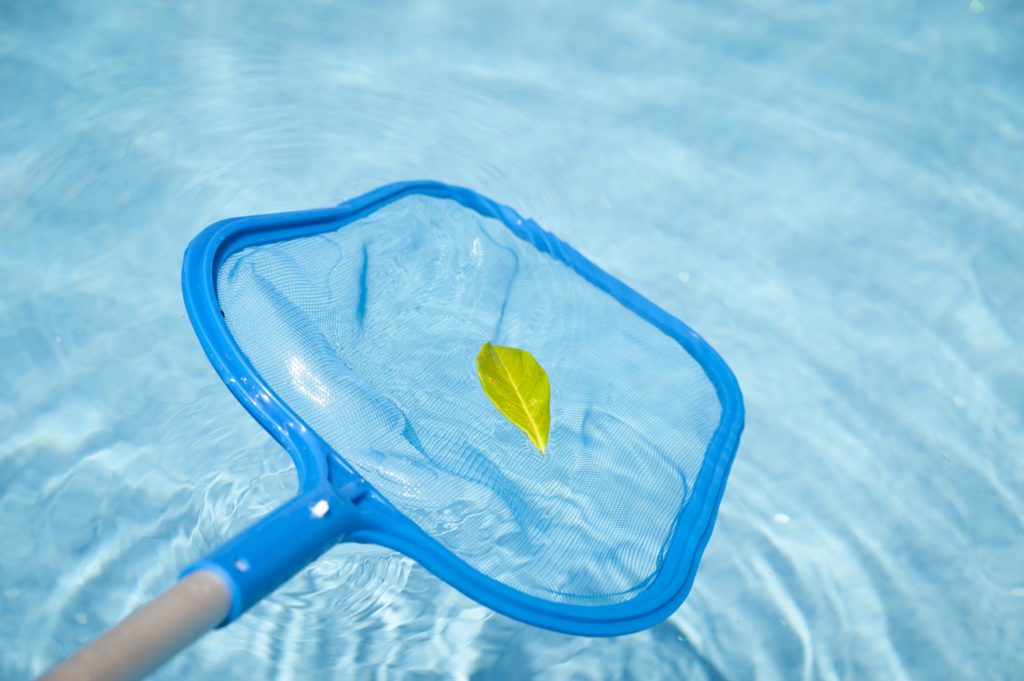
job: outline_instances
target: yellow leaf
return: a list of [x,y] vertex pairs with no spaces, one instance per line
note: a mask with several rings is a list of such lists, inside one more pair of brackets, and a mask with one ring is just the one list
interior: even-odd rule
[[485,394],[500,412],[526,435],[543,455],[546,449],[550,426],[550,385],[546,372],[530,353],[520,349],[494,345],[488,341],[481,348],[476,360],[479,378]]

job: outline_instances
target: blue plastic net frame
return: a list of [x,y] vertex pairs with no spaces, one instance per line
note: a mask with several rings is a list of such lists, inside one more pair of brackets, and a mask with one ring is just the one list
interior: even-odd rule
[[[243,406],[288,451],[296,466],[300,484],[298,495],[271,515],[183,572],[209,568],[221,574],[233,592],[233,604],[226,625],[337,541],[373,543],[402,552],[475,601],[528,624],[572,634],[596,636],[622,635],[651,627],[671,615],[687,596],[712,530],[744,422],[744,407],[736,378],[720,356],[694,330],[588,260],[575,249],[510,208],[464,188],[430,181],[411,181],[384,186],[331,208],[228,219],[209,226],[192,241],[185,254],[182,276],[183,295],[188,315],[202,346],[218,374]],[[714,388],[721,407],[720,420],[707,448],[691,497],[676,518],[656,575],[636,595],[625,601],[600,606],[560,603],[522,593],[472,568],[390,504],[369,482],[300,418],[263,380],[234,340],[223,317],[217,297],[217,273],[225,259],[247,247],[293,239],[339,229],[395,201],[414,194],[453,201],[486,217],[498,220],[516,236],[559,261],[678,343],[700,364]],[[326,516],[309,510],[319,504],[332,510]]]

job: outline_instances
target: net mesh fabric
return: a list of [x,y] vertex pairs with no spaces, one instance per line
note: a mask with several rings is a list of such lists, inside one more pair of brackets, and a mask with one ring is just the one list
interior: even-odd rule
[[[247,248],[226,259],[217,275],[218,297],[232,336],[270,387],[395,506],[472,567],[523,593],[563,603],[594,605],[622,602],[643,588],[656,574],[676,519],[686,502],[721,413],[716,393],[701,367],[680,345],[557,260],[517,237],[505,226],[447,199],[406,197],[336,231]],[[489,402],[480,386],[474,359],[485,341],[529,350],[547,371],[551,385],[551,429],[545,456]]]

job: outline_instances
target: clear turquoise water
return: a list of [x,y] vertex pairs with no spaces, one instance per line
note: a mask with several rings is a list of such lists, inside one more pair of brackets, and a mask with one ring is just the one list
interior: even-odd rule
[[221,217],[326,205],[392,180],[426,177],[467,185],[518,208],[702,332],[732,364],[745,391],[749,424],[713,536],[690,598],[668,622],[618,640],[574,638],[525,627],[473,604],[405,559],[375,548],[338,548],[240,621],[208,637],[155,678],[562,679],[1013,679],[1024,666],[1024,302],[1024,197],[1018,176],[1024,148],[1024,12],[1012,3],[644,3],[588,11],[575,5],[386,3],[370,6],[166,3],[45,5],[8,1],[0,6],[0,461],[0,679],[28,678],[170,584],[180,567],[286,497],[294,483],[287,458],[235,402],[209,368],[184,316],[177,284],[181,252],[198,229]]

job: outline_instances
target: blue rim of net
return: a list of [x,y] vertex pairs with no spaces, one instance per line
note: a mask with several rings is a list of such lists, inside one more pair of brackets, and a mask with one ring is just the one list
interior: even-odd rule
[[[386,185],[331,208],[228,219],[211,225],[195,238],[186,251],[182,275],[184,302],[198,339],[218,374],[250,414],[287,450],[296,466],[301,494],[327,485],[357,506],[360,520],[344,540],[375,544],[400,551],[478,603],[526,623],[566,633],[596,636],[620,635],[645,629],[667,618],[679,607],[691,588],[701,556],[710,537],[744,422],[744,406],[736,378],[720,356],[694,330],[604,271],[567,244],[510,208],[467,189],[432,181],[412,181]],[[482,215],[500,221],[515,235],[572,268],[580,276],[680,344],[700,364],[714,388],[721,407],[720,421],[707,447],[690,499],[676,518],[658,568],[646,585],[628,600],[611,604],[587,605],[561,603],[532,596],[505,585],[472,568],[396,509],[341,456],[301,419],[264,381],[235,342],[221,313],[216,291],[216,274],[225,259],[244,248],[336,230],[402,198],[417,194],[456,202]]]

